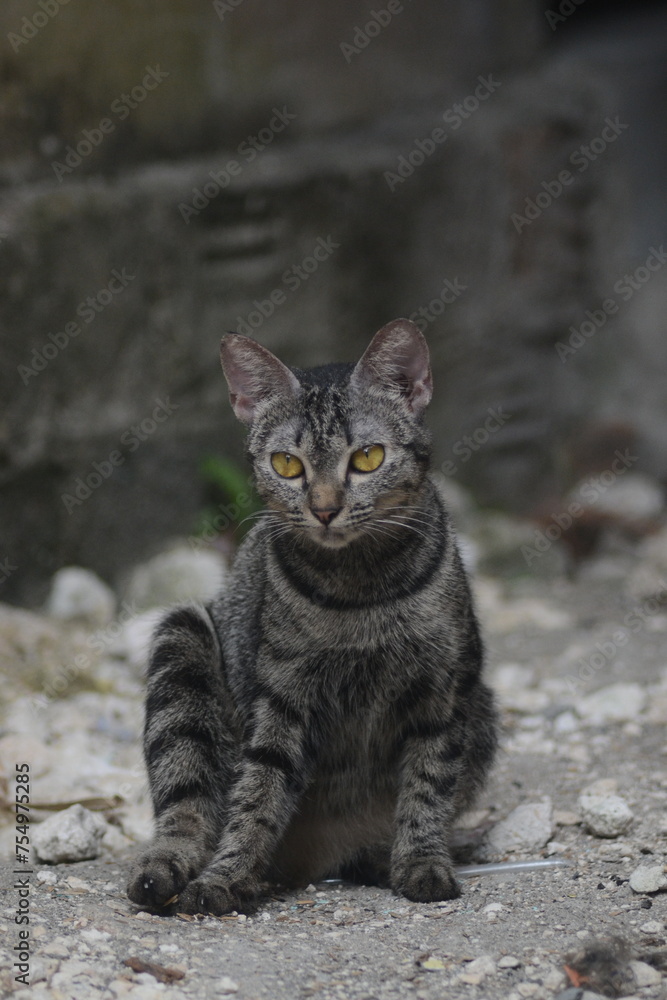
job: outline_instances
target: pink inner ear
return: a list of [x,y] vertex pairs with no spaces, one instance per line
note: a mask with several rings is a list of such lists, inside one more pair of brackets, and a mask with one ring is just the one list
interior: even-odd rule
[[274,396],[295,395],[301,390],[298,381],[292,372],[266,348],[251,339],[241,335],[231,333],[222,339],[220,352],[223,371],[229,387],[231,404],[238,419],[247,424],[253,423],[259,404]]
[[387,324],[377,332],[353,373],[352,380],[360,385],[374,384],[390,391],[398,389],[409,410],[417,415],[424,411],[432,396],[432,380],[430,368],[428,346],[417,326],[407,319],[398,319]]

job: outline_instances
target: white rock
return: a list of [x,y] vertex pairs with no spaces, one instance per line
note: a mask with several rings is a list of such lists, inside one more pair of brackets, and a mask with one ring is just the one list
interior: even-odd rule
[[234,980],[227,976],[223,976],[217,983],[217,991],[221,994],[230,994],[238,992],[240,986]]
[[58,882],[57,876],[53,871],[46,869],[42,869],[36,873],[35,879],[38,884],[45,884],[51,886],[55,886]]
[[583,822],[589,831],[596,836],[614,838],[625,832],[631,824],[633,819],[633,814],[626,802],[620,797],[616,795],[605,795],[581,794],[578,803]]
[[641,925],[640,930],[647,935],[655,935],[662,934],[665,928],[664,922],[653,919]]
[[111,823],[107,823],[102,843],[104,848],[111,853],[121,853],[132,845],[132,841],[126,836],[122,832],[118,827]]
[[665,874],[664,865],[660,864],[644,865],[637,868],[631,875],[629,881],[630,886],[636,893],[648,893],[660,891],[667,889],[667,875]]
[[554,733],[564,734],[576,732],[580,725],[574,715],[571,711],[564,711],[558,715],[554,721],[553,726]]
[[511,955],[505,955],[499,959],[498,964],[498,968],[508,969],[519,968],[522,964],[520,960],[516,957]]
[[553,828],[553,813],[551,800],[547,796],[542,802],[528,803],[518,806],[503,820],[494,826],[488,835],[488,845],[495,852],[502,854],[513,852],[528,852],[540,849],[551,839]]
[[499,664],[493,671],[491,678],[492,685],[500,694],[510,695],[518,689],[524,689],[535,686],[535,672],[530,667],[510,662]]
[[594,724],[599,724],[606,721],[627,721],[634,720],[644,707],[646,702],[646,691],[636,683],[617,683],[598,690],[578,700],[575,705],[575,709],[579,716]]
[[98,857],[101,852],[101,843],[106,831],[106,822],[78,804],[55,814],[36,827],[32,835],[33,845],[38,858],[45,862],[54,863],[81,861]]
[[164,1000],[165,994],[165,990],[163,984],[148,985],[148,984],[139,983],[133,987],[129,995],[134,1000]]
[[0,773],[5,770],[6,778],[15,777],[14,767],[15,763],[29,762],[31,778],[41,777],[51,769],[53,762],[53,750],[40,740],[32,736],[25,734],[13,733],[0,738]]
[[72,889],[88,892],[92,890],[92,885],[88,882],[75,876],[71,876],[66,879],[67,885]]
[[112,590],[91,571],[78,567],[67,567],[58,571],[53,578],[45,610],[50,616],[63,621],[82,619],[99,626],[107,625],[114,617],[116,606],[116,599]]
[[472,961],[466,964],[465,972],[475,975],[479,975],[483,978],[489,975],[493,975],[496,971],[496,963],[491,955],[486,954],[478,957]]
[[586,484],[590,485],[590,480],[584,480],[572,489],[571,498],[578,501],[586,509],[593,509],[597,513],[611,515],[625,521],[636,522],[658,519],[664,507],[664,499],[661,487],[651,478],[640,472],[626,471],[623,475],[615,480],[590,503],[586,502]]
[[57,936],[50,942],[42,946],[39,951],[50,957],[66,959],[69,958],[75,942],[72,938],[67,938],[63,936]]
[[116,638],[112,642],[109,652],[113,655],[127,660],[131,665],[139,670],[143,670],[146,666],[151,639],[157,625],[164,614],[163,610],[154,609],[139,614],[125,622]]
[[647,963],[637,960],[630,960],[629,965],[634,975],[636,984],[639,988],[655,986],[660,984],[662,980],[661,973],[652,966]]
[[582,795],[591,795],[596,796],[613,795],[617,793],[618,787],[618,781],[614,778],[601,778],[587,785],[582,791]]
[[90,647],[80,629],[75,635],[70,626],[24,610],[0,604],[0,670],[2,703],[9,704],[13,699],[11,729],[14,733],[41,734],[34,701],[16,696],[26,694],[26,688],[36,692],[37,704],[69,694],[73,687],[82,687],[100,655]]
[[220,557],[211,551],[196,551],[187,544],[178,543],[169,550],[155,557],[150,561],[135,568],[128,580],[126,588],[127,600],[141,610],[171,606],[178,603],[190,601],[206,601],[214,597],[220,590],[226,574],[225,566]]

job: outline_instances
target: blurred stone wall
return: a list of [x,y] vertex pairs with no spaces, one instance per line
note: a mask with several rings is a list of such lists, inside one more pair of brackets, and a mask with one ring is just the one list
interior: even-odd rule
[[[538,67],[535,13],[527,0],[476,3],[281,5],[279,12],[253,1],[129,3],[10,2],[0,10],[2,105],[0,112],[0,349],[3,409],[0,418],[0,556],[11,569],[0,575],[1,599],[38,601],[50,573],[65,563],[87,564],[111,581],[170,535],[191,532],[204,499],[199,462],[213,453],[242,458],[242,432],[234,425],[217,359],[219,336],[229,328],[251,333],[290,363],[302,365],[357,358],[375,329],[397,315],[413,316],[431,343],[437,389],[431,415],[438,467],[471,487],[483,503],[528,511],[560,488],[559,453],[564,438],[586,412],[601,372],[582,378],[559,360],[553,346],[596,296],[615,229],[618,185],[613,151],[586,174],[573,171],[571,153],[600,132],[608,113],[602,88],[590,77]],[[548,200],[543,186],[569,167],[574,178]],[[533,221],[513,222],[539,194],[544,207]]]

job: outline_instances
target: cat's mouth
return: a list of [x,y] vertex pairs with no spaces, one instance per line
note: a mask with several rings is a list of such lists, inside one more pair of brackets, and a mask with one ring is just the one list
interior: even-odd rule
[[349,527],[343,525],[339,526],[329,525],[318,525],[309,527],[309,535],[319,544],[328,548],[340,548],[348,544],[359,532]]

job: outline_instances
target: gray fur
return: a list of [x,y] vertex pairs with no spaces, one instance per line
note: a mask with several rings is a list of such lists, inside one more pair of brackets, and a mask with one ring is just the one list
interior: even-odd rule
[[[149,669],[145,751],[156,816],[156,837],[135,863],[127,891],[141,905],[162,906],[178,893],[178,911],[224,913],[257,894],[265,880],[300,885],[337,871],[385,884],[414,901],[441,900],[458,895],[449,848],[453,819],[471,802],[492,762],[496,741],[496,718],[490,691],[481,680],[482,648],[469,590],[448,516],[428,469],[431,440],[421,418],[432,392],[426,342],[413,324],[399,319],[378,332],[359,364],[291,371],[257,343],[234,334],[222,339],[222,360],[236,414],[249,426],[248,451],[267,511],[239,549],[227,590],[206,609],[184,608],[171,612],[157,629]],[[382,443],[385,459],[374,472],[351,472],[350,457],[358,448]],[[297,479],[281,479],[270,464],[274,452],[289,452],[302,460],[306,473]],[[313,511],[336,511],[327,525]]]

